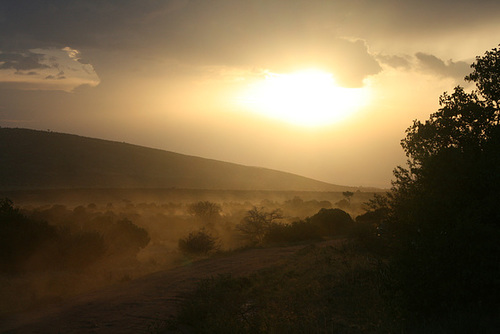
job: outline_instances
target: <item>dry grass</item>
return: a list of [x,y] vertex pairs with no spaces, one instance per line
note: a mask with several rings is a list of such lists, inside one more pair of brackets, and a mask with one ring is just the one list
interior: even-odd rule
[[156,329],[157,332],[184,331],[199,333],[353,333],[392,332],[398,325],[391,320],[391,312],[382,295],[383,289],[380,279],[383,266],[381,262],[360,251],[351,242],[337,246],[320,247],[313,245],[304,248],[279,266],[266,269],[245,277],[234,277],[230,275],[219,276],[202,281],[197,290],[186,298],[178,318],[168,326],[162,329]]

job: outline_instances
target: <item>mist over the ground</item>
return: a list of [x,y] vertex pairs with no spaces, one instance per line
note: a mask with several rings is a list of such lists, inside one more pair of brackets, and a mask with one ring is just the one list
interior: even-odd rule
[[[217,240],[217,251],[227,252],[254,245],[238,228],[253,208],[263,213],[280,211],[279,224],[286,226],[303,220],[314,215],[323,209],[340,208],[350,213],[353,218],[366,210],[364,203],[374,195],[369,192],[344,193],[332,192],[309,192],[181,191],[168,193],[141,191],[94,191],[47,190],[10,192],[15,201],[3,200],[1,217],[7,229],[11,221],[16,224],[25,237],[21,238],[6,229],[4,236],[10,236],[10,242],[2,246],[16,256],[2,258],[2,272],[0,278],[4,283],[2,290],[4,297],[0,310],[3,314],[62,300],[83,292],[126,281],[194,260],[203,254],[186,254],[179,248],[180,240],[197,231],[202,231]],[[214,215],[208,216],[201,211],[192,209],[199,204],[207,203],[217,209]],[[26,244],[26,235],[32,235],[30,245]],[[91,197],[95,201],[87,202]]]

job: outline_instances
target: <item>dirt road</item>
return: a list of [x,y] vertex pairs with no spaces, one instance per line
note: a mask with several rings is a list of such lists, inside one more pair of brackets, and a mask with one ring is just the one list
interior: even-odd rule
[[201,279],[212,277],[221,274],[231,274],[235,276],[246,275],[258,270],[278,264],[305,246],[295,246],[258,249],[253,249],[225,256],[208,259],[152,274],[139,279],[80,296],[60,304],[47,307],[42,310],[21,313],[0,320],[0,333],[104,333],[108,334],[121,333],[148,333],[150,326],[174,315],[183,295],[188,292],[193,290]]

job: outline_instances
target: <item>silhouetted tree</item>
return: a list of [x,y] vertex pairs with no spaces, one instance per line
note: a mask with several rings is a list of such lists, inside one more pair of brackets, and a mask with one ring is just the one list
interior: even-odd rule
[[500,112],[499,108],[500,90],[500,50],[495,48],[476,60],[472,65],[473,72],[464,79],[475,82],[477,89],[469,93],[458,85],[451,94],[445,93],[440,97],[440,109],[425,122],[415,121],[407,130],[402,145],[408,158],[408,166],[395,168],[392,192],[389,194],[391,233],[397,246],[395,250],[394,272],[409,310],[416,316],[430,316],[476,308],[484,312],[498,312],[500,265],[499,229],[500,225],[500,196]]
[[196,217],[206,224],[210,226],[212,225],[220,218],[222,209],[219,204],[208,201],[198,201],[200,202],[193,203],[188,206],[188,213]]
[[110,255],[130,256],[134,256],[143,248],[147,246],[150,241],[149,233],[143,228],[136,225],[127,219],[122,219],[110,225],[110,227],[104,234],[104,239],[108,247],[108,251]]
[[346,191],[342,193],[346,200],[350,203],[351,198],[354,194],[355,193],[350,191]]
[[95,232],[87,232],[71,233],[69,229],[54,226],[42,221],[30,218],[21,213],[19,209],[14,208],[12,200],[4,199],[0,201],[0,272],[43,271],[53,269],[68,269],[81,268],[89,265],[104,255],[105,247],[101,235]]
[[236,227],[243,235],[245,238],[253,244],[258,245],[262,244],[263,241],[266,234],[269,230],[272,225],[283,218],[281,210],[277,209],[269,212],[264,210],[264,208],[253,207],[251,210],[247,211],[246,215],[241,222]]
[[178,245],[181,252],[192,255],[205,255],[218,250],[220,248],[220,244],[218,238],[209,233],[204,227],[198,231],[192,232],[186,237],[179,240]]
[[325,209],[323,208],[314,215],[307,219],[307,221],[314,225],[321,231],[321,235],[326,236],[331,236],[344,234],[349,232],[353,227],[353,221],[350,215],[344,211],[338,208],[332,209]]
[[293,208],[299,208],[304,204],[304,200],[298,196],[295,196],[293,199],[285,201],[285,204],[290,206]]
[[13,203],[9,198],[0,200],[0,271],[14,272],[23,270],[26,263],[38,248],[45,244],[56,240],[56,230],[45,222],[34,221],[22,214],[19,209],[13,206]]
[[390,212],[390,208],[389,199],[387,193],[383,194],[379,194],[375,193],[368,201],[364,203],[366,212],[356,217],[356,222],[360,228],[364,228],[366,233],[374,234],[379,237],[385,236],[385,230],[384,226]]

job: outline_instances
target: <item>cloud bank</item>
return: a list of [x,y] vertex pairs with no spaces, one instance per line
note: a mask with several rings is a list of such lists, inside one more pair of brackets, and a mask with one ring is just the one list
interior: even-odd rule
[[[381,71],[379,60],[369,48],[376,41],[400,41],[400,35],[415,39],[432,34],[444,34],[459,30],[466,21],[468,29],[481,25],[500,12],[499,1],[483,0],[472,3],[465,0],[448,1],[412,0],[403,2],[392,0],[373,1],[363,0],[354,2],[345,0],[329,1],[303,0],[295,1],[273,0],[262,2],[236,0],[232,1],[180,0],[161,1],[147,0],[95,0],[81,1],[51,0],[40,2],[17,0],[5,0],[1,6],[0,30],[10,32],[0,37],[0,50],[5,54],[23,55],[24,59],[10,59],[1,66],[34,71],[41,60],[28,53],[33,49],[62,49],[69,45],[85,54],[94,50],[121,52],[143,56],[147,54],[158,58],[171,59],[196,66],[222,66],[266,69],[273,72],[285,72],[301,64],[323,68],[335,74],[339,83],[347,87],[361,87],[364,79]],[[464,65],[459,62],[437,64],[428,50],[418,50],[417,57],[424,69],[452,77],[460,75]],[[402,58],[398,67],[406,66]],[[392,55],[392,62],[397,61],[397,55]]]
[[61,49],[32,49],[24,51],[0,53],[0,82],[4,83],[8,87],[22,89],[57,90],[70,91],[79,86],[84,85],[95,86],[99,84],[100,80],[92,65],[84,62],[80,60],[78,50],[66,47]]

